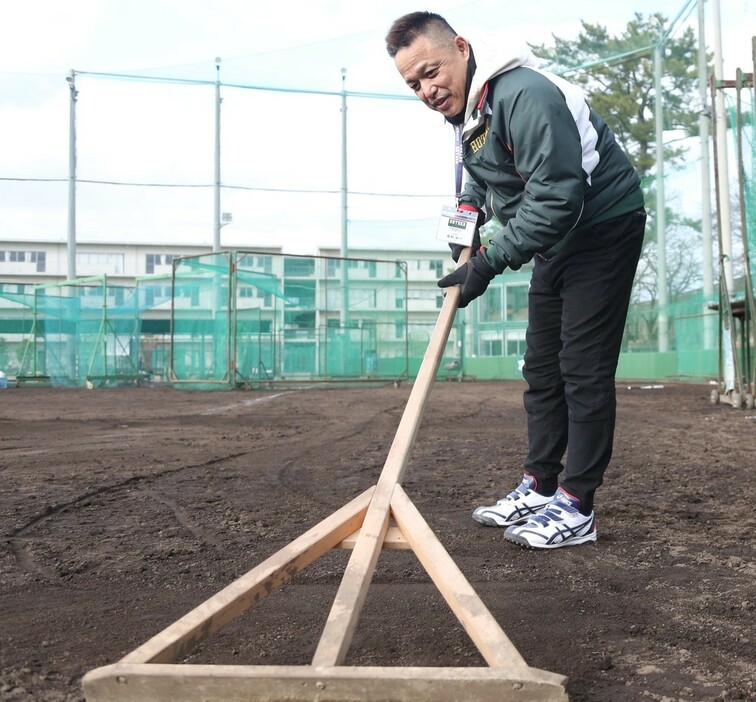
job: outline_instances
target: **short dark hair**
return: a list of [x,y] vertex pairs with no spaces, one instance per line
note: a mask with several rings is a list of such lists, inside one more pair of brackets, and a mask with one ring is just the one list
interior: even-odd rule
[[425,11],[420,11],[407,14],[401,17],[394,22],[385,38],[387,51],[390,57],[394,58],[400,49],[410,46],[419,36],[426,35],[447,36],[453,39],[457,34],[447,21],[439,14]]

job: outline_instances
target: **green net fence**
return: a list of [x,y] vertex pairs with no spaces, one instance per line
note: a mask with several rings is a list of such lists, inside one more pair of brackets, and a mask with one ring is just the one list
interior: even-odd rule
[[[55,385],[106,385],[149,382],[203,389],[256,388],[281,383],[395,382],[414,378],[427,349],[442,300],[433,276],[427,284],[409,280],[406,262],[297,256],[236,251],[175,259],[172,275],[139,279],[134,287],[113,285],[105,278],[85,279],[58,286],[1,286],[0,291],[0,360],[7,376],[22,383],[45,382]],[[655,301],[635,302],[628,313],[618,374],[620,378],[712,380],[718,378],[721,340],[718,292],[706,295],[700,289],[678,294],[663,310]],[[458,313],[437,374],[441,380],[520,378],[527,322],[527,292],[530,273],[527,269],[498,276],[485,295]],[[735,319],[734,344],[742,354],[752,354],[742,319]],[[659,324],[667,324],[669,343],[665,352],[658,349]]]
[[407,267],[402,262],[284,255],[237,251],[177,259],[174,265],[171,358],[171,382],[212,386],[254,385],[265,382],[339,381],[406,378],[409,373],[409,332],[407,302]]
[[[114,382],[132,382],[138,379],[137,352],[140,316],[133,287],[109,285],[106,275],[68,282],[35,287],[19,301],[25,310],[19,317],[26,322],[23,341],[15,343],[14,356],[15,376],[18,381],[39,382],[47,381],[57,385],[99,384]],[[4,293],[3,298],[11,302],[13,295]]]
[[[733,246],[731,262],[723,255],[719,302],[720,318],[720,391],[729,395],[733,404],[739,406],[743,401],[748,408],[755,407],[756,379],[756,306],[752,263],[756,242],[756,153],[754,147],[754,130],[756,123],[756,93],[753,74],[747,75],[738,69],[735,80],[728,83],[731,89],[724,92],[726,114],[734,139],[734,155],[737,187],[736,191],[737,205],[732,221],[737,246]],[[731,263],[733,283],[728,286],[723,283],[727,278],[724,266]]]
[[32,285],[2,283],[0,287],[0,370],[9,378],[14,378],[19,375],[23,351],[33,329],[34,290]]
[[756,249],[756,151],[754,144],[754,126],[756,122],[756,99],[753,87],[753,82],[749,85],[745,75],[739,75],[735,82],[739,85],[734,90],[725,92],[725,103],[729,125],[733,134],[736,168],[739,175],[736,191],[738,206],[735,216],[736,228],[739,232],[743,248],[742,255],[744,263],[747,255],[749,264]]

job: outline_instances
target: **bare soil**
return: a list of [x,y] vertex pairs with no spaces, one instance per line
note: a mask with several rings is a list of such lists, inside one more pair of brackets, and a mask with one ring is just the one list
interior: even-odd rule
[[[90,669],[114,662],[377,482],[412,386],[402,386],[212,392],[158,387],[60,389],[26,386],[0,391],[0,696],[2,700],[49,702],[84,700],[80,677]],[[518,483],[525,449],[522,382],[438,382],[431,395],[402,486],[530,666],[566,675],[572,702],[756,700],[756,592],[754,459],[756,454],[756,412],[709,403],[710,388],[704,384],[618,385],[618,424],[613,461],[597,497],[598,543],[546,552],[527,551],[503,540],[500,530],[479,526],[469,518],[474,507],[502,496]],[[479,666],[483,660],[411,551],[386,551],[381,556],[347,663],[355,665]],[[309,664],[349,554],[333,550],[197,649],[190,662],[249,664]]]

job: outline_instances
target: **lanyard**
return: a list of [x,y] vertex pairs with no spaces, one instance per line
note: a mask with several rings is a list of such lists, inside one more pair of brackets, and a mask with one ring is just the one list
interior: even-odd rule
[[463,170],[463,156],[462,133],[463,125],[454,125],[455,141],[455,166],[456,198],[458,200],[462,192]]

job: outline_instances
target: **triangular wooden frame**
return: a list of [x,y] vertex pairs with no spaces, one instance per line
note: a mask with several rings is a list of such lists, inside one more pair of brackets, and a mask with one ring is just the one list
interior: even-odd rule
[[[448,292],[378,483],[114,664],[91,670],[81,681],[88,702],[344,702],[389,700],[393,702],[509,702],[567,702],[566,677],[529,667],[429,527],[400,484],[406,470],[411,450],[448,338],[459,298],[458,287]],[[344,665],[380,553],[383,548],[411,548],[479,650],[489,667],[365,667]],[[178,663],[197,645],[330,550],[337,547],[353,549],[310,666],[191,665]],[[460,258],[460,266],[470,256],[467,249]]]

